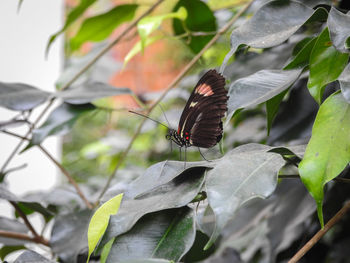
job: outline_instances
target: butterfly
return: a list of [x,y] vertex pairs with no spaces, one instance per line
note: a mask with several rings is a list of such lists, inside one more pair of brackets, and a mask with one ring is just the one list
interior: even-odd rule
[[162,123],[152,119],[149,117],[133,111],[129,111],[152,120],[168,128],[166,139],[170,140],[177,144],[180,148],[185,147],[195,146],[203,148],[209,148],[214,146],[222,139],[223,129],[222,119],[225,115],[227,111],[227,99],[228,101],[227,91],[225,88],[225,78],[214,69],[212,69],[205,73],[200,79],[196,85],[190,96],[182,113],[177,130],[168,127]]
[[195,146],[203,148],[209,148],[214,146],[222,139],[223,129],[222,119],[227,111],[227,99],[228,101],[227,91],[225,88],[225,78],[214,69],[212,69],[205,73],[198,82],[192,92],[181,115],[177,131],[174,129],[169,129],[166,139],[173,141],[180,147],[186,147]]

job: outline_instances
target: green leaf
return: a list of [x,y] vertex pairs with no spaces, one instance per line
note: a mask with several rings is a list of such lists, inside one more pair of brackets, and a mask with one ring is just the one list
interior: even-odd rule
[[262,70],[255,73],[247,77],[239,79],[232,83],[229,89],[228,93],[229,97],[228,104],[227,123],[231,118],[236,110],[259,104],[264,102],[272,98],[288,88],[298,79],[302,71],[301,69],[297,69],[293,70],[286,71],[282,70]]
[[317,40],[317,38],[312,38],[312,39],[308,41],[305,45],[288,64],[288,65],[284,67],[284,70],[288,70],[298,68],[303,68],[309,64],[310,57],[314,46]]
[[107,259],[111,249],[114,242],[115,238],[112,238],[111,240],[107,242],[107,243],[103,248],[102,253],[101,251],[100,263],[105,263]]
[[87,82],[77,87],[71,88],[53,94],[57,97],[62,99],[66,102],[72,104],[85,104],[101,98],[120,95],[127,94],[131,94],[131,90],[127,88],[114,87],[105,83],[99,82]]
[[87,41],[91,41],[96,42],[101,41],[105,39],[120,25],[133,19],[137,6],[138,5],[132,4],[126,4],[124,5],[120,5],[116,7],[105,13],[89,18],[84,21],[75,37],[72,38],[70,42],[70,46],[73,51],[79,49],[82,44]]
[[137,29],[141,39],[141,49],[143,53],[143,51],[146,44],[147,37],[160,26],[164,19],[175,18],[182,20],[185,20],[187,17],[187,12],[185,8],[184,7],[180,7],[177,11],[178,12],[174,12],[162,15],[154,16],[149,16],[144,18],[139,21],[137,25]]
[[347,63],[349,56],[348,54],[343,54],[336,50],[332,45],[330,40],[328,28],[325,28],[322,32],[318,37],[311,54],[309,68],[310,66],[310,75],[309,80],[307,85],[310,93],[316,101],[320,104],[322,99],[323,93],[326,85],[331,82],[336,80],[339,76],[345,67]]
[[61,29],[57,32],[55,34],[51,35],[46,48],[46,55],[47,57],[51,44],[54,42],[58,35],[59,35],[64,32],[67,28],[79,18],[90,6],[96,2],[96,0],[81,0],[81,2],[74,8],[68,13],[66,21],[62,29]]
[[26,249],[23,245],[20,245],[16,246],[4,246],[0,248],[0,259],[3,260],[4,260],[6,256],[12,253],[12,252],[24,249]]
[[334,47],[340,52],[344,53],[346,52],[350,52],[349,47],[346,43],[348,40],[350,36],[350,26],[349,28],[350,20],[350,14],[344,14],[332,6],[329,15],[327,22],[327,25],[329,29],[330,33],[330,38]]
[[280,103],[281,103],[288,90],[287,88],[286,90],[285,90],[279,94],[267,101],[266,100],[266,105],[267,123],[267,136],[269,136],[270,131],[272,124],[273,121],[278,111]]
[[11,110],[18,111],[25,111],[30,110],[38,106],[46,101],[50,97],[50,93],[39,89],[33,86],[25,84],[19,83],[6,83],[0,82],[0,106]]
[[[138,41],[132,48],[125,57],[124,60],[123,68],[125,68],[126,64],[136,55],[142,51],[142,42],[140,41]],[[162,38],[161,36],[153,36],[155,37],[150,37],[146,39],[144,43],[144,47],[146,47],[152,44]]]
[[350,102],[350,65],[349,63],[341,74],[338,79],[340,85],[341,91],[344,97],[349,104]]
[[216,164],[214,168],[208,171],[206,183],[205,183],[209,204],[215,215],[215,227],[210,239],[204,249],[208,249],[215,241],[225,226],[234,216],[236,211],[243,203],[256,197],[265,198],[271,194],[275,189],[277,185],[277,176],[280,169],[285,162],[278,154],[266,152],[272,148],[266,145],[254,144],[248,144],[236,148],[228,153],[221,159]]
[[[214,32],[217,30],[216,19],[213,13],[207,5],[207,4],[202,1],[198,0],[180,0],[176,5],[173,10],[178,11],[182,6],[186,9],[188,14],[187,18],[183,21],[176,19],[173,20],[173,28],[176,35],[181,35],[188,32]],[[194,53],[198,53],[212,38],[214,34],[213,35],[201,36],[191,36],[188,38],[188,42],[186,42]]]
[[[172,170],[170,169],[163,170],[157,165],[150,170],[155,171],[153,175],[149,177],[149,183],[144,181],[148,179],[144,176],[131,185],[131,189],[125,192],[123,201],[117,215],[111,216],[109,224],[105,234],[101,242],[100,247],[104,246],[109,240],[126,232],[131,229],[136,222],[143,216],[150,213],[171,208],[175,208],[185,206],[193,200],[204,184],[204,174],[206,167],[197,167],[189,168],[179,175],[177,169]],[[183,162],[171,162],[181,165],[183,171]],[[159,171],[154,170],[158,167]],[[146,174],[152,174],[147,172],[146,172]],[[144,187],[142,190],[142,183]]]
[[70,131],[74,124],[79,118],[85,114],[90,112],[96,109],[92,104],[72,105],[67,103],[63,103],[54,110],[52,111],[43,125],[33,131],[33,135],[30,144],[30,148],[31,146],[40,144],[46,137],[53,135],[63,135]]
[[89,224],[88,233],[88,243],[89,249],[87,263],[89,260],[90,256],[107,228],[110,216],[115,214],[118,212],[123,195],[124,194],[119,194],[106,202],[100,207],[96,211],[92,217]]
[[299,172],[303,182],[312,196],[316,201],[319,219],[323,228],[322,204],[324,195],[323,190],[325,184],[337,176],[346,166],[350,160],[350,106],[339,92],[337,92],[326,99],[320,107],[312,131],[312,135],[307,147],[304,157],[299,166]]
[[178,263],[182,257],[191,247],[195,238],[195,228],[194,211],[186,206],[178,209],[166,210],[147,215],[140,219],[134,227],[128,232],[116,238],[111,249],[107,262],[118,262],[126,260],[140,259],[155,258],[173,260]]

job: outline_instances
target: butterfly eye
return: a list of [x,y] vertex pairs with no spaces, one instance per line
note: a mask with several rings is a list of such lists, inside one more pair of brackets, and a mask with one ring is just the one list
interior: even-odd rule
[[166,140],[171,140],[171,136],[172,135],[168,134],[165,136]]

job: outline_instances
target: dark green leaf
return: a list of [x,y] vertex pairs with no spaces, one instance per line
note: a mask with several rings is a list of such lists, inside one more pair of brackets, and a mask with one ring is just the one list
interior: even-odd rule
[[[22,223],[16,220],[3,217],[0,216],[0,230],[2,230],[19,233],[23,234],[28,232],[29,231],[27,227]],[[23,245],[29,242],[30,241],[12,238],[0,237],[0,243],[9,246],[14,246]]]
[[46,49],[46,55],[48,55],[49,50],[52,43],[54,42],[58,35],[59,35],[64,32],[67,28],[81,16],[92,4],[96,2],[96,0],[81,0],[81,2],[74,8],[68,13],[66,21],[62,29],[61,29],[57,32],[55,34],[51,35],[48,43]]
[[72,88],[57,92],[55,96],[62,99],[66,102],[72,104],[85,104],[93,101],[100,98],[119,95],[124,94],[130,94],[131,90],[127,88],[117,88],[101,82],[92,82],[86,83],[81,85],[77,87]]
[[282,1],[279,0],[275,1],[271,1],[264,5],[255,13],[253,17],[241,26],[234,30],[231,35],[231,50],[228,55],[227,55],[223,64],[225,65],[229,59],[240,45],[243,44],[256,48],[266,48],[278,45],[282,43],[292,35],[314,14],[314,10],[298,2],[290,1]]
[[316,42],[317,38],[312,38],[296,55],[288,65],[283,68],[286,70],[297,68],[303,68],[309,64],[309,60],[314,46]]
[[350,103],[350,64],[348,64],[342,73],[339,77],[338,80],[340,84],[341,90],[342,93],[347,102]]
[[32,86],[26,84],[18,83],[6,83],[0,82],[0,106],[7,108],[11,110],[20,111],[26,111],[34,108],[45,102],[50,96],[50,93],[44,91]]
[[332,7],[328,18],[327,25],[329,29],[330,33],[330,38],[334,47],[340,52],[345,53],[345,52],[349,52],[349,47],[347,47],[346,42],[347,40],[350,36],[350,15],[348,14],[344,14],[337,10],[336,8]]
[[350,106],[345,100],[343,96],[339,93],[335,93],[326,99],[319,109],[312,131],[312,136],[309,142],[303,159],[299,166],[299,172],[303,182],[312,196],[315,200],[317,205],[319,220],[323,227],[323,221],[322,206],[324,193],[323,192],[324,185],[331,180],[338,176],[350,161]]
[[236,80],[230,87],[228,93],[229,96],[228,105],[227,121],[229,121],[233,115],[236,110],[259,104],[268,100],[272,98],[288,88],[296,81],[301,73],[302,69],[298,69],[294,70],[287,71],[281,70],[262,70],[254,74],[244,78]]
[[228,153],[221,159],[216,164],[214,168],[208,171],[206,183],[205,182],[209,205],[215,213],[215,227],[210,239],[204,249],[208,249],[215,241],[229,220],[233,218],[237,210],[243,203],[256,197],[265,198],[271,194],[275,190],[277,183],[277,176],[280,169],[285,163],[283,159],[278,154],[266,152],[272,148],[266,145],[252,144],[248,144],[236,148]]
[[[176,35],[181,35],[189,31],[194,32],[215,32],[217,29],[216,23],[216,19],[213,13],[207,5],[203,2],[199,0],[180,0],[173,9],[177,12],[180,7],[185,7],[187,11],[188,15],[184,22],[186,28],[183,27],[183,22],[178,19],[173,19],[173,28]],[[214,35],[210,36],[191,36],[190,39],[189,46],[193,52],[198,53],[211,39]]]
[[0,259],[3,260],[5,259],[5,257],[13,252],[24,249],[26,249],[23,245],[20,245],[16,246],[5,246],[1,247],[0,252]]
[[57,261],[54,261],[50,260],[31,250],[28,250],[24,252],[13,262],[16,263],[54,263]]
[[37,145],[41,143],[45,138],[51,135],[63,135],[70,131],[74,124],[77,120],[79,118],[83,115],[95,109],[96,108],[92,104],[72,105],[67,103],[63,103],[54,110],[52,111],[43,125],[33,131],[33,136],[30,142],[31,145]]
[[88,227],[90,219],[94,211],[88,210],[83,210],[85,211],[76,212],[69,214],[63,214],[56,217],[55,222],[51,234],[50,244],[53,252],[57,254],[61,258],[63,262],[68,263],[76,263],[77,258],[80,252],[86,248],[86,252],[88,246],[87,235]]
[[79,49],[82,44],[87,41],[92,41],[96,42],[101,41],[105,39],[120,25],[133,19],[137,6],[138,5],[132,4],[127,4],[123,5],[119,5],[105,13],[86,19],[81,26],[77,34],[71,39],[70,44],[72,51]]
[[325,28],[319,36],[315,44],[311,54],[309,68],[310,66],[310,75],[308,83],[309,92],[320,105],[322,99],[323,93],[326,85],[331,82],[336,80],[339,76],[345,67],[349,58],[349,54],[343,54],[336,50],[332,45],[330,40],[328,28]]
[[[110,222],[105,235],[101,243],[102,246],[108,242],[112,238],[120,235],[131,229],[134,224],[144,215],[153,212],[171,208],[176,208],[184,206],[191,202],[200,190],[204,182],[204,175],[205,167],[193,167],[185,171],[180,175],[168,182],[160,185],[154,188],[150,191],[139,195],[134,199],[127,199],[127,194],[125,193],[122,203],[117,215],[111,216]],[[177,175],[177,171],[167,171],[168,174],[172,173]]]
[[280,104],[287,92],[289,90],[287,89],[285,90],[276,96],[267,101],[266,100],[266,105],[267,123],[267,135],[269,136],[271,125],[272,127],[272,123],[278,111],[279,107]]
[[191,247],[195,238],[195,223],[193,210],[187,207],[182,208],[162,211],[143,216],[130,231],[116,238],[110,252],[107,262],[119,262],[124,260],[153,258],[168,259],[178,262],[182,257]]

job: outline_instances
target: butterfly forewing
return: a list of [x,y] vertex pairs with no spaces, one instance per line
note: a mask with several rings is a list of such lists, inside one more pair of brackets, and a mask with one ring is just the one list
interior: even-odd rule
[[178,134],[183,140],[187,142],[187,145],[192,145],[200,147],[207,148],[214,146],[221,139],[223,130],[221,120],[224,116],[227,110],[227,92],[225,88],[225,78],[214,70],[210,70],[200,79],[193,91],[185,107],[181,116],[178,128]]

